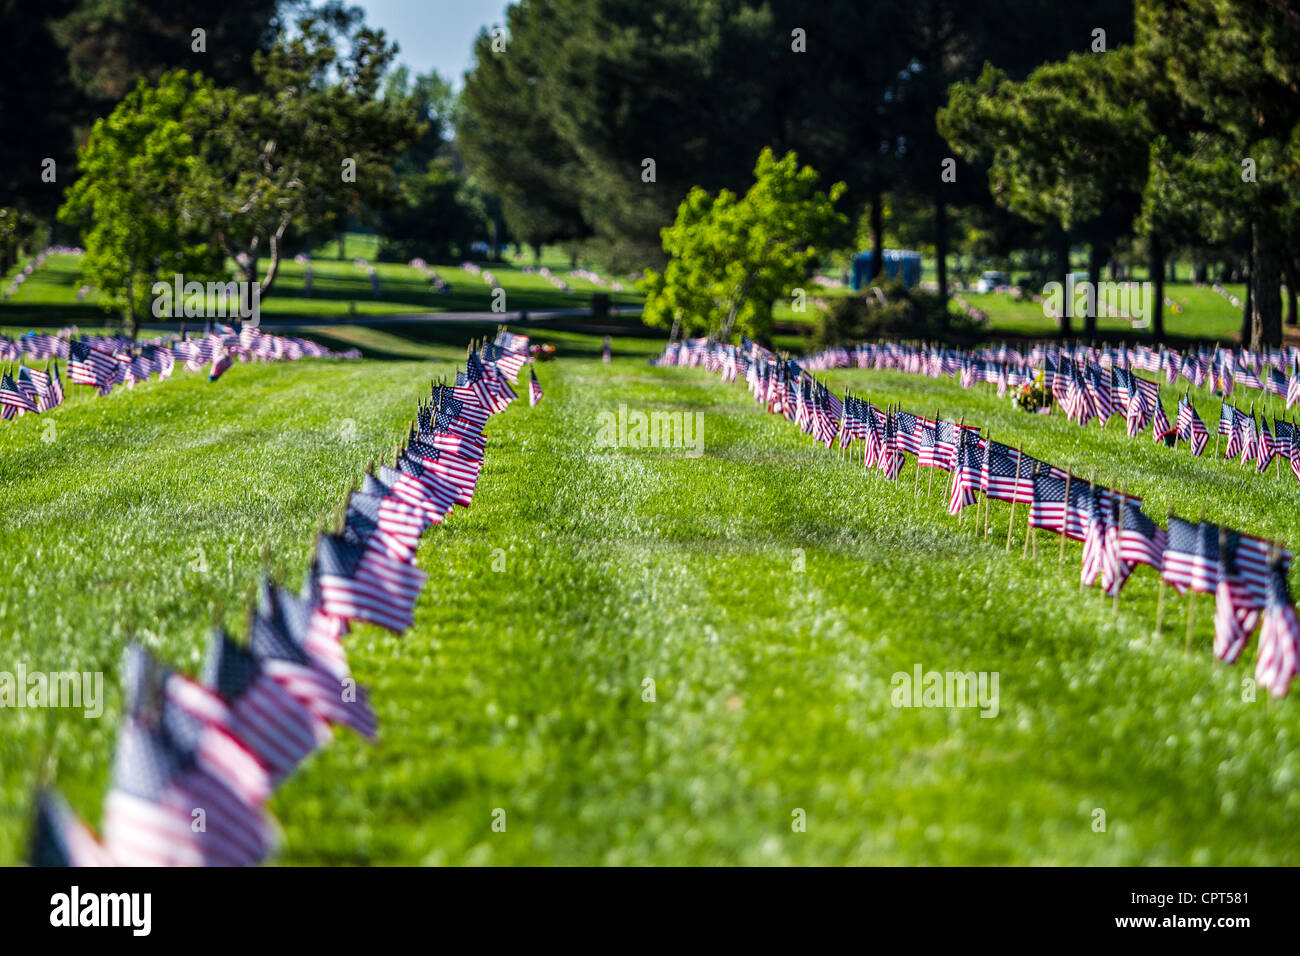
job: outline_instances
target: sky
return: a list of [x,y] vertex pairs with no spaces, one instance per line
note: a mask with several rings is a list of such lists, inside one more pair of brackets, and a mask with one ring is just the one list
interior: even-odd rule
[[463,85],[463,74],[472,64],[472,45],[481,28],[504,24],[508,0],[351,0],[366,11],[366,21],[369,26],[383,29],[391,42],[396,42],[400,48],[398,59],[419,74],[434,69],[458,89]]

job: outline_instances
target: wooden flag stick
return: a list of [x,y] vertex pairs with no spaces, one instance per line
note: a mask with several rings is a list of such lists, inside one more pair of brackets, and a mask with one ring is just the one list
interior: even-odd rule
[[[964,443],[964,414],[960,419],[955,432],[956,446],[957,450],[954,457],[952,473],[954,487],[957,479],[957,470],[960,457],[960,451]],[[964,508],[961,508],[958,513],[958,526],[961,526],[964,515]]]
[[1221,406],[1220,410],[1219,421],[1216,427],[1216,435],[1215,458],[1218,459],[1219,455],[1219,446],[1222,433],[1222,426],[1224,402],[1221,398]]
[[[936,406],[935,421],[935,432],[936,456],[938,452],[939,428],[939,408]],[[929,501],[932,493],[934,470],[932,466],[928,479],[927,486],[927,501]]]
[[1006,546],[1005,551],[1009,553],[1011,545],[1015,508],[1020,483],[1021,465],[1023,454],[1023,442],[1017,450],[1017,457],[1015,463],[1016,475],[1009,519]]
[[1058,563],[1058,568],[1062,568],[1064,564],[1064,557],[1066,537],[1066,530],[1068,527],[1068,522],[1071,498],[1071,490],[1072,474],[1067,472],[1064,494],[1065,498],[1063,514],[1063,518],[1059,548]]

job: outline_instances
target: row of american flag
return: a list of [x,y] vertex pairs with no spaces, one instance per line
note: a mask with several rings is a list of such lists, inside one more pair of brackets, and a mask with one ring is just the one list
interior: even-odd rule
[[[1260,636],[1255,678],[1276,696],[1285,696],[1300,664],[1300,629],[1287,581],[1292,552],[1275,542],[1202,520],[1193,523],[1171,514],[1164,529],[1144,511],[1142,497],[1107,487],[985,436],[979,426],[915,414],[896,407],[882,408],[849,393],[840,398],[797,361],[783,358],[747,339],[739,346],[714,342],[695,364],[720,374],[728,382],[743,377],[756,401],[771,413],[781,415],[830,448],[838,444],[843,455],[861,456],[864,469],[877,469],[886,479],[898,481],[908,455],[914,459],[913,493],[919,494],[921,469],[928,469],[927,498],[936,472],[945,476],[949,514],[960,515],[970,505],[985,506],[984,529],[989,534],[989,502],[1000,501],[1011,505],[1006,548],[1010,550],[1017,503],[1028,506],[1024,550],[1029,550],[1031,530],[1036,553],[1038,528],[1061,535],[1063,560],[1065,539],[1082,542],[1081,585],[1097,585],[1116,601],[1129,576],[1142,564],[1156,571],[1161,583],[1161,612],[1166,584],[1180,594],[1208,593],[1216,596],[1214,653],[1225,662],[1235,662],[1258,628]],[[667,351],[655,364],[680,365],[681,350]]]
[[[400,634],[412,625],[415,604],[427,578],[415,561],[419,539],[428,528],[441,524],[453,508],[471,506],[486,448],[485,424],[516,398],[511,384],[529,358],[528,338],[501,329],[495,340],[472,346],[454,384],[434,383],[431,396],[419,403],[411,429],[388,463],[372,464],[341,506],[334,528],[320,533],[302,591],[295,594],[267,578],[250,613],[247,643],[215,630],[197,680],[165,667],[139,645],[128,648],[124,669],[125,701],[110,789],[104,804],[101,841],[51,789],[39,795],[30,859],[34,865],[182,866],[251,865],[265,859],[275,846],[275,829],[266,805],[272,791],[342,725],[372,739],[378,728],[366,691],[353,681],[343,640],[355,622],[367,622]],[[534,373],[530,377],[530,400],[535,405],[541,392]]]
[[[305,357],[360,358],[357,349],[338,353],[309,340],[266,333],[250,325],[237,330],[227,325],[214,325],[195,338],[184,332],[141,343],[124,336],[80,336],[75,329],[65,329],[53,334],[28,333],[14,340],[0,336],[0,361],[12,363],[0,373],[0,418],[13,419],[29,413],[46,412],[64,403],[65,390],[57,365],[63,359],[69,383],[93,387],[101,397],[120,385],[130,388],[157,375],[160,381],[168,380],[178,364],[195,373],[206,368],[210,382],[216,380],[237,362],[295,361]],[[28,365],[27,361],[46,362],[44,369]]]
[[[1103,428],[1113,415],[1123,419],[1128,437],[1136,437],[1150,427],[1152,441],[1172,447],[1183,441],[1191,454],[1201,456],[1208,448],[1210,432],[1192,400],[1190,388],[1210,388],[1221,397],[1215,442],[1215,457],[1238,460],[1264,474],[1276,458],[1279,479],[1287,465],[1300,482],[1300,436],[1295,423],[1267,413],[1272,395],[1289,410],[1300,398],[1300,350],[1293,347],[1261,352],[1204,347],[1183,352],[1139,346],[1083,346],[1039,345],[1023,352],[1005,344],[971,351],[900,343],[874,343],[827,350],[801,359],[799,366],[810,371],[849,367],[894,370],[931,377],[954,376],[967,389],[982,381],[995,384],[1001,397],[1010,388],[1041,382],[1055,404],[1070,420],[1085,426],[1095,418]],[[705,366],[732,378],[739,372],[746,344],[734,354],[705,338],[673,343],[659,360],[660,364]],[[1161,400],[1159,381],[1139,375],[1139,370],[1157,374],[1171,386],[1183,380],[1188,384],[1171,420]],[[1263,409],[1257,418],[1253,399],[1247,411],[1226,400],[1238,386],[1258,389]]]

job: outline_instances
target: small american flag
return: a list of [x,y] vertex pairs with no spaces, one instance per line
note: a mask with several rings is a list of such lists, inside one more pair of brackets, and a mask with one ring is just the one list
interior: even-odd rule
[[232,731],[248,748],[267,771],[273,784],[288,777],[305,758],[330,737],[328,728],[307,711],[267,675],[249,650],[237,644],[221,631],[214,631],[202,672],[202,685],[216,693],[230,710]]
[[1276,447],[1268,426],[1267,418],[1261,417],[1258,427],[1258,433],[1256,441],[1256,452],[1257,470],[1262,473],[1269,467],[1276,453]]
[[1162,568],[1162,578],[1182,593],[1189,589],[1203,593],[1216,593],[1219,573],[1218,527],[1203,521],[1198,525],[1170,515]]
[[536,376],[534,369],[530,369],[529,393],[530,407],[534,407],[543,399],[543,390]]
[[37,797],[35,825],[28,859],[31,866],[40,867],[103,867],[115,865],[113,858],[69,807],[60,795],[53,791],[44,791]]
[[306,651],[291,637],[278,609],[279,601],[263,604],[253,616],[250,631],[250,649],[266,673],[320,721],[348,727],[369,738],[375,738],[377,726],[366,692],[349,678],[342,680],[313,661]]
[[334,616],[371,622],[399,634],[412,627],[414,606],[422,590],[427,576],[422,570],[385,556],[336,536],[324,535],[319,537],[313,573],[318,585],[323,609]]
[[1119,555],[1122,560],[1131,564],[1145,564],[1159,571],[1163,565],[1167,542],[1167,532],[1159,527],[1141,508],[1142,499],[1125,496],[1122,503],[1123,513],[1119,537]]
[[1300,627],[1287,583],[1286,573],[1279,565],[1270,568],[1266,602],[1262,617],[1256,673],[1256,680],[1276,697],[1285,696],[1300,664]]
[[1238,536],[1225,530],[1220,530],[1219,573],[1216,595],[1214,653],[1220,659],[1230,663],[1235,662],[1246,645],[1259,620],[1259,605],[1253,601],[1249,586],[1242,576],[1237,557]]
[[1208,442],[1208,431],[1191,403],[1189,395],[1185,395],[1179,402],[1177,421],[1177,438],[1188,441],[1193,454],[1199,457],[1203,452]]

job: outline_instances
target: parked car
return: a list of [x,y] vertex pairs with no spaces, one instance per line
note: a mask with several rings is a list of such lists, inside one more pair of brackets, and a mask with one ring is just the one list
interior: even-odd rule
[[996,288],[1009,285],[1006,275],[999,271],[985,271],[977,282],[976,291],[980,293],[990,293]]

